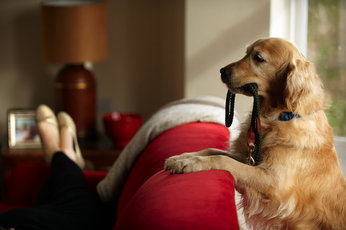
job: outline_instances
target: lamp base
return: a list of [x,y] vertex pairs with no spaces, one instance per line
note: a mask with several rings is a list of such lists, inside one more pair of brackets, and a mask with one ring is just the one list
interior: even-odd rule
[[64,111],[72,117],[76,125],[77,131],[77,136],[80,138],[85,138],[97,135],[96,134],[96,84],[92,73],[81,64],[75,65],[68,64],[59,72],[56,81],[56,107],[57,111]]

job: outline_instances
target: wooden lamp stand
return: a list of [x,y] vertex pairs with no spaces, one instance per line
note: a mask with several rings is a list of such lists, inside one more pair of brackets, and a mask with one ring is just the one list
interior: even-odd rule
[[56,107],[57,111],[65,111],[73,118],[78,128],[77,131],[77,136],[84,138],[96,136],[96,84],[92,73],[81,64],[67,64],[58,74],[55,87],[56,89]]
[[51,0],[41,2],[42,28],[42,50],[43,58],[51,62],[60,63],[66,66],[57,75],[55,88],[56,90],[56,112],[64,111],[71,115],[76,124],[78,138],[82,138],[96,135],[96,91],[95,80],[92,73],[84,67],[84,63],[88,62],[92,63],[104,60],[108,58],[106,19],[106,0],[68,1]]

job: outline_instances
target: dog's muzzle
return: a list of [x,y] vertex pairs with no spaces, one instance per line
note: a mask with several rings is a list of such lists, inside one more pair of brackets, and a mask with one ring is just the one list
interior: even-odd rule
[[232,74],[232,72],[231,68],[225,67],[220,69],[221,77],[223,83],[228,84],[230,80],[230,78]]

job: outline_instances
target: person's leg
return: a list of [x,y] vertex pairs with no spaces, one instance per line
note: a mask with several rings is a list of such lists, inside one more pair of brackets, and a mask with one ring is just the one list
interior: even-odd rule
[[74,134],[69,127],[62,127],[59,132],[55,116],[49,108],[43,107],[40,111],[44,113],[37,113],[38,121],[38,128],[42,142],[46,161],[51,164],[51,174],[41,193],[37,203],[33,208],[11,210],[0,215],[0,225],[8,228],[11,227],[18,229],[93,229],[92,223],[94,213],[99,207],[90,193],[87,188],[82,171],[76,163],[79,163],[74,150],[73,139]]
[[[50,166],[51,164],[51,173],[50,177],[41,192],[38,200],[37,204],[42,204],[56,202],[60,203],[64,203],[64,199],[69,200],[68,195],[70,197],[71,191],[75,191],[78,196],[78,191],[84,190],[88,192],[86,185],[84,176],[78,164],[79,163],[76,154],[74,145],[73,140],[75,133],[75,126],[72,130],[68,127],[64,126],[60,128],[60,142],[59,146],[61,150],[53,153],[46,151],[46,155],[52,155],[46,158],[51,159]],[[42,137],[45,137],[45,132],[40,132]],[[62,121],[59,119],[59,123]]]
[[53,155],[51,163],[51,173],[41,192],[37,202],[32,208],[16,209],[0,215],[0,223],[5,227],[13,227],[16,229],[93,229],[92,225],[96,218],[97,211],[100,207],[96,200],[89,191],[86,185],[83,173],[77,164],[75,163],[62,152],[58,152]]
[[46,204],[48,202],[53,202],[62,198],[72,189],[77,188],[85,188],[85,183],[84,176],[82,172],[78,166],[72,161],[68,158],[64,152],[58,152],[52,157],[51,166],[51,170],[50,175],[48,179],[42,189],[36,203],[38,205]]
[[88,189],[82,172],[78,165],[71,160],[62,152],[58,152],[53,156],[51,164],[51,174],[47,182],[42,190],[37,203],[34,207],[45,211],[54,212],[65,217],[60,219],[65,223],[68,223],[68,228],[89,229],[95,218],[94,213],[99,208],[95,199]]

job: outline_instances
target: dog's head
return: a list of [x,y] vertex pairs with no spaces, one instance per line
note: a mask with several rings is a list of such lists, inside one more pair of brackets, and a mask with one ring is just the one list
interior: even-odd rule
[[318,110],[323,109],[323,92],[321,82],[315,71],[313,66],[299,51],[294,45],[284,39],[276,38],[259,39],[247,48],[245,56],[239,61],[232,63],[220,70],[222,80],[227,86],[231,92],[236,93],[246,94],[241,87],[249,83],[257,83],[258,87],[258,93],[260,97],[261,107],[261,112],[271,113],[275,110],[289,111],[304,114],[308,114]]

